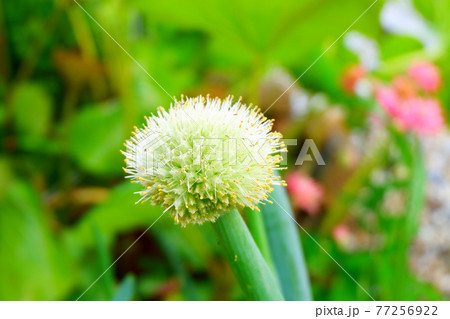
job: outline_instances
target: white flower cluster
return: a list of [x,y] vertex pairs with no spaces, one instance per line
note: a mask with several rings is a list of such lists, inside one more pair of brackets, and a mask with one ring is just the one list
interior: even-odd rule
[[167,112],[161,106],[156,115],[146,119],[146,124],[141,128],[135,128],[132,138],[125,143],[126,149],[123,153],[125,157],[127,177],[143,186],[139,203],[148,201],[155,205],[161,204],[165,208],[170,208],[170,214],[176,222],[184,226],[188,223],[202,223],[206,221],[215,221],[221,214],[240,206],[258,210],[257,204],[267,201],[268,195],[272,190],[272,185],[280,184],[285,185],[274,173],[282,159],[280,153],[286,149],[279,133],[271,131],[273,122],[265,117],[258,108],[233,101],[231,96],[224,100],[200,96],[195,98],[184,98],[172,104]]

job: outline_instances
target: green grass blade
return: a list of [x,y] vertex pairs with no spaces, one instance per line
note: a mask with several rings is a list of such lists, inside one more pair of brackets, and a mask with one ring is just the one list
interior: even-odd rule
[[250,300],[284,300],[274,275],[264,259],[248,229],[238,211],[232,210],[221,217],[213,224],[221,246],[229,263],[231,268],[242,288]]
[[408,192],[409,194],[409,198],[407,208],[407,217],[405,226],[406,234],[405,238],[409,241],[415,236],[420,223],[420,217],[423,209],[425,198],[425,190],[426,178],[425,165],[419,141],[414,138],[411,142],[410,150],[411,154],[411,164],[412,174]]
[[281,186],[274,186],[274,191],[269,195],[269,199],[275,203],[260,207],[263,216],[270,247],[272,258],[284,296],[286,300],[311,300],[312,297],[309,278],[305,262],[297,225],[291,218],[293,215],[289,200],[285,188]]
[[[106,241],[103,235],[96,224],[93,224],[92,227],[94,235],[95,241],[98,257],[98,271],[101,273],[111,265],[113,261]],[[96,286],[99,289],[103,289],[107,299],[109,299],[114,293],[115,288],[114,269],[111,269],[103,275],[101,279],[103,286],[101,284]]]

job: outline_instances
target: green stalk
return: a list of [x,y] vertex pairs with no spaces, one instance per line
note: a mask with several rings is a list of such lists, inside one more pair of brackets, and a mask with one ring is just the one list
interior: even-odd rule
[[274,190],[268,197],[275,203],[266,205],[260,207],[263,216],[270,247],[272,258],[284,296],[286,300],[312,300],[312,297],[309,278],[303,254],[298,228],[293,219],[293,214],[285,188],[281,186],[273,186]]
[[267,237],[262,214],[253,210],[253,212],[249,207],[244,209],[246,221],[251,234],[254,239],[256,244],[267,263],[270,269],[274,270],[274,268],[270,252],[270,248]]
[[384,161],[385,161],[388,150],[389,142],[387,141],[387,137],[381,137],[377,144],[372,152],[367,153],[365,157],[349,178],[345,183],[340,192],[335,198],[331,204],[329,209],[321,224],[320,229],[321,233],[329,233],[345,216],[347,212],[349,203],[357,196],[358,192],[371,172]]
[[[424,187],[426,183],[426,176],[423,156],[419,141],[413,136],[409,136],[393,131],[394,139],[411,169],[411,175],[409,179],[408,192],[408,199],[404,217],[403,217],[394,234],[390,234],[396,244],[392,247],[398,251],[408,251],[412,241],[417,232],[420,223],[420,219],[423,208],[425,195]],[[407,254],[393,254],[394,266],[393,274],[397,279],[392,290],[392,296],[396,299],[405,299],[408,295],[408,289],[398,289],[397,287],[407,287],[407,275],[409,271]]]
[[277,300],[283,300],[283,298],[275,277],[264,259],[248,229],[242,218],[237,210],[233,210],[220,217],[213,225],[216,233],[218,237],[219,243],[222,247],[231,268],[246,295],[252,300],[264,301]]
[[407,246],[411,240],[412,240],[416,233],[420,223],[420,218],[424,203],[425,197],[425,193],[424,186],[426,183],[425,163],[419,141],[415,138],[413,138],[410,144],[410,155],[412,175],[410,179],[409,190],[408,188],[409,198],[406,213],[405,234],[404,238]]

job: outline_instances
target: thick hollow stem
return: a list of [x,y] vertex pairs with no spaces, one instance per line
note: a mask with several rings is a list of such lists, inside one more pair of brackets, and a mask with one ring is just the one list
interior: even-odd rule
[[245,215],[245,220],[248,226],[250,232],[256,244],[267,263],[272,272],[274,269],[273,263],[271,258],[269,242],[268,241],[263,218],[262,214],[259,212],[253,211],[249,208],[244,209]]
[[250,300],[283,300],[281,292],[275,277],[263,257],[241,216],[236,210],[232,210],[221,217],[213,224],[221,246],[229,263],[231,268],[242,288]]
[[286,300],[312,300],[312,297],[309,278],[301,244],[298,228],[293,219],[294,217],[285,188],[281,186],[274,186],[274,190],[268,197],[275,203],[269,205],[262,206],[261,209],[271,250],[272,259],[282,288],[283,294]]

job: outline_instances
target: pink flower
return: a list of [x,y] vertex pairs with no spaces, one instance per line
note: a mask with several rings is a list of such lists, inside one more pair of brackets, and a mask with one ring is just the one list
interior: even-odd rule
[[293,172],[288,175],[286,179],[287,185],[288,183],[287,189],[291,196],[294,202],[295,207],[299,208],[305,211],[311,215],[313,215],[317,213],[320,207],[322,201],[323,195],[323,191],[321,186],[315,180],[310,177],[303,174],[297,172]]
[[430,63],[426,62],[417,62],[410,67],[408,71],[409,76],[411,76],[417,84],[420,87],[424,90],[430,92],[435,92],[440,87],[441,83],[441,78],[439,70],[436,66]]
[[410,130],[420,134],[430,134],[438,132],[444,124],[440,103],[435,98],[425,98],[413,96],[402,98],[394,89],[386,87],[380,87],[376,93],[376,99],[381,106],[391,115],[401,128],[405,130]]
[[408,123],[410,128],[418,133],[425,134],[432,134],[437,132],[443,128],[444,122],[440,105],[439,101],[433,98],[423,98],[418,97],[414,98],[410,98],[403,102],[405,111],[405,119],[409,121]]

